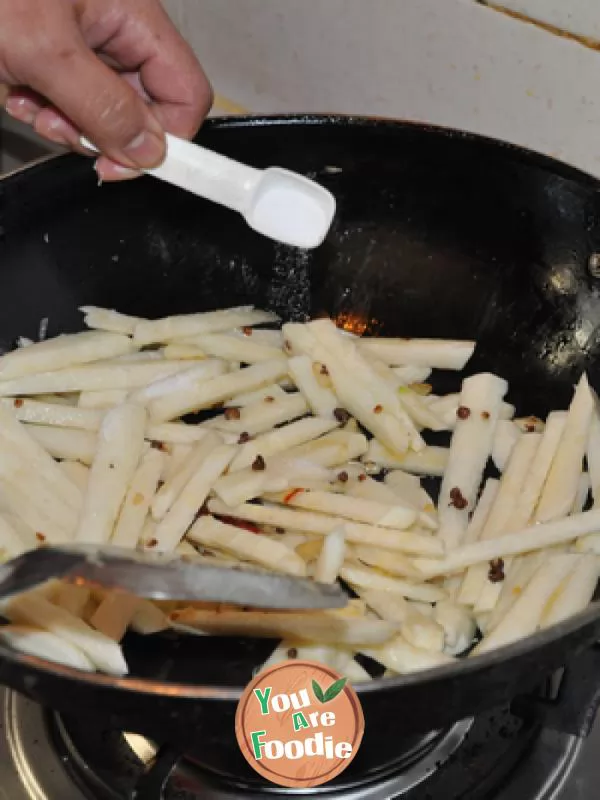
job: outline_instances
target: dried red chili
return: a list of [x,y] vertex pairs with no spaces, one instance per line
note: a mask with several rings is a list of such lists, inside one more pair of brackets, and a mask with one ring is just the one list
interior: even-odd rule
[[214,516],[222,522],[256,534],[259,534],[261,531],[259,527],[251,522],[228,516],[216,515]]
[[303,488],[295,488],[285,495],[283,500],[284,504],[288,504],[297,496],[305,491]]

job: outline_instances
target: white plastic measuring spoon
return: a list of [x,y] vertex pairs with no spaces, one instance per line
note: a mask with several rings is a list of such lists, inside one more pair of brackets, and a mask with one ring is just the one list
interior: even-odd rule
[[[320,185],[296,173],[276,167],[261,170],[250,167],[189,142],[167,134],[167,155],[162,165],[156,169],[145,170],[147,174],[240,213],[252,229],[274,240],[303,249],[314,249],[322,243],[330,228],[337,205],[332,194]],[[82,136],[81,145],[95,153],[99,150]]]

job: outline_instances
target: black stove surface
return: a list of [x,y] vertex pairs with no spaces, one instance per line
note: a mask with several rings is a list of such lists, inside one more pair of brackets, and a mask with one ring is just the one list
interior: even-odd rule
[[485,718],[459,723],[446,733],[424,738],[421,750],[406,756],[403,766],[396,765],[366,779],[346,780],[342,787],[327,786],[305,793],[295,793],[269,786],[258,787],[253,774],[233,779],[225,765],[202,764],[202,753],[179,760],[167,747],[160,750],[141,736],[104,730],[91,719],[76,721],[47,712],[22,696],[7,691],[1,696],[3,725],[0,753],[0,797],[4,800],[119,800],[126,798],[146,800],[231,800],[248,796],[258,800],[291,794],[299,797],[318,794],[334,800],[452,800],[554,800],[564,781],[573,788],[563,799],[592,798],[596,784],[588,779],[598,768],[593,757],[584,775],[577,774],[578,758],[585,748],[595,747],[600,755],[600,727],[585,745],[579,737],[541,728],[535,720],[524,721],[505,708]]
[[600,723],[593,725],[599,698],[598,648],[594,648],[577,659],[565,676],[557,676],[534,697],[520,698],[508,706],[471,720],[461,721],[448,730],[400,741],[388,731],[387,741],[374,737],[381,747],[367,746],[335,782],[309,791],[287,790],[265,783],[250,768],[234,745],[223,758],[223,746],[211,748],[210,737],[183,753],[162,743],[154,743],[137,734],[115,731],[102,724],[101,718],[51,712],[8,690],[0,690],[0,800],[243,800],[272,800],[279,796],[323,796],[333,800],[589,800],[596,796],[600,772]]

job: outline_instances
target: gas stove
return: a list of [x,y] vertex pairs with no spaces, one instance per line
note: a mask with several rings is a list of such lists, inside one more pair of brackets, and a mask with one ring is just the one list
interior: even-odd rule
[[[0,739],[0,799],[5,800],[189,800],[265,800],[288,794],[299,796],[321,794],[332,800],[586,800],[596,796],[600,772],[600,723],[593,724],[597,699],[593,674],[583,681],[581,667],[575,679],[558,691],[560,676],[539,695],[453,726],[449,730],[423,735],[401,754],[376,758],[373,753],[363,752],[362,766],[345,771],[334,783],[308,792],[291,791],[264,784],[250,768],[245,769],[236,750],[226,764],[203,758],[202,748],[186,755],[164,744],[160,746],[137,734],[110,730],[99,719],[52,712],[9,690],[0,691],[1,722]],[[587,664],[597,669],[597,653]]]

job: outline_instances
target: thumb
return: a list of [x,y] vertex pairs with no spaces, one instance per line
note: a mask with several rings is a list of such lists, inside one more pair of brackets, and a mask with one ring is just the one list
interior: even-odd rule
[[27,84],[45,97],[65,115],[102,153],[125,167],[146,169],[158,166],[164,158],[166,150],[164,131],[148,106],[129,84],[95,55],[83,42],[70,39],[66,46],[54,48],[43,61],[43,70],[32,69],[27,77]]

